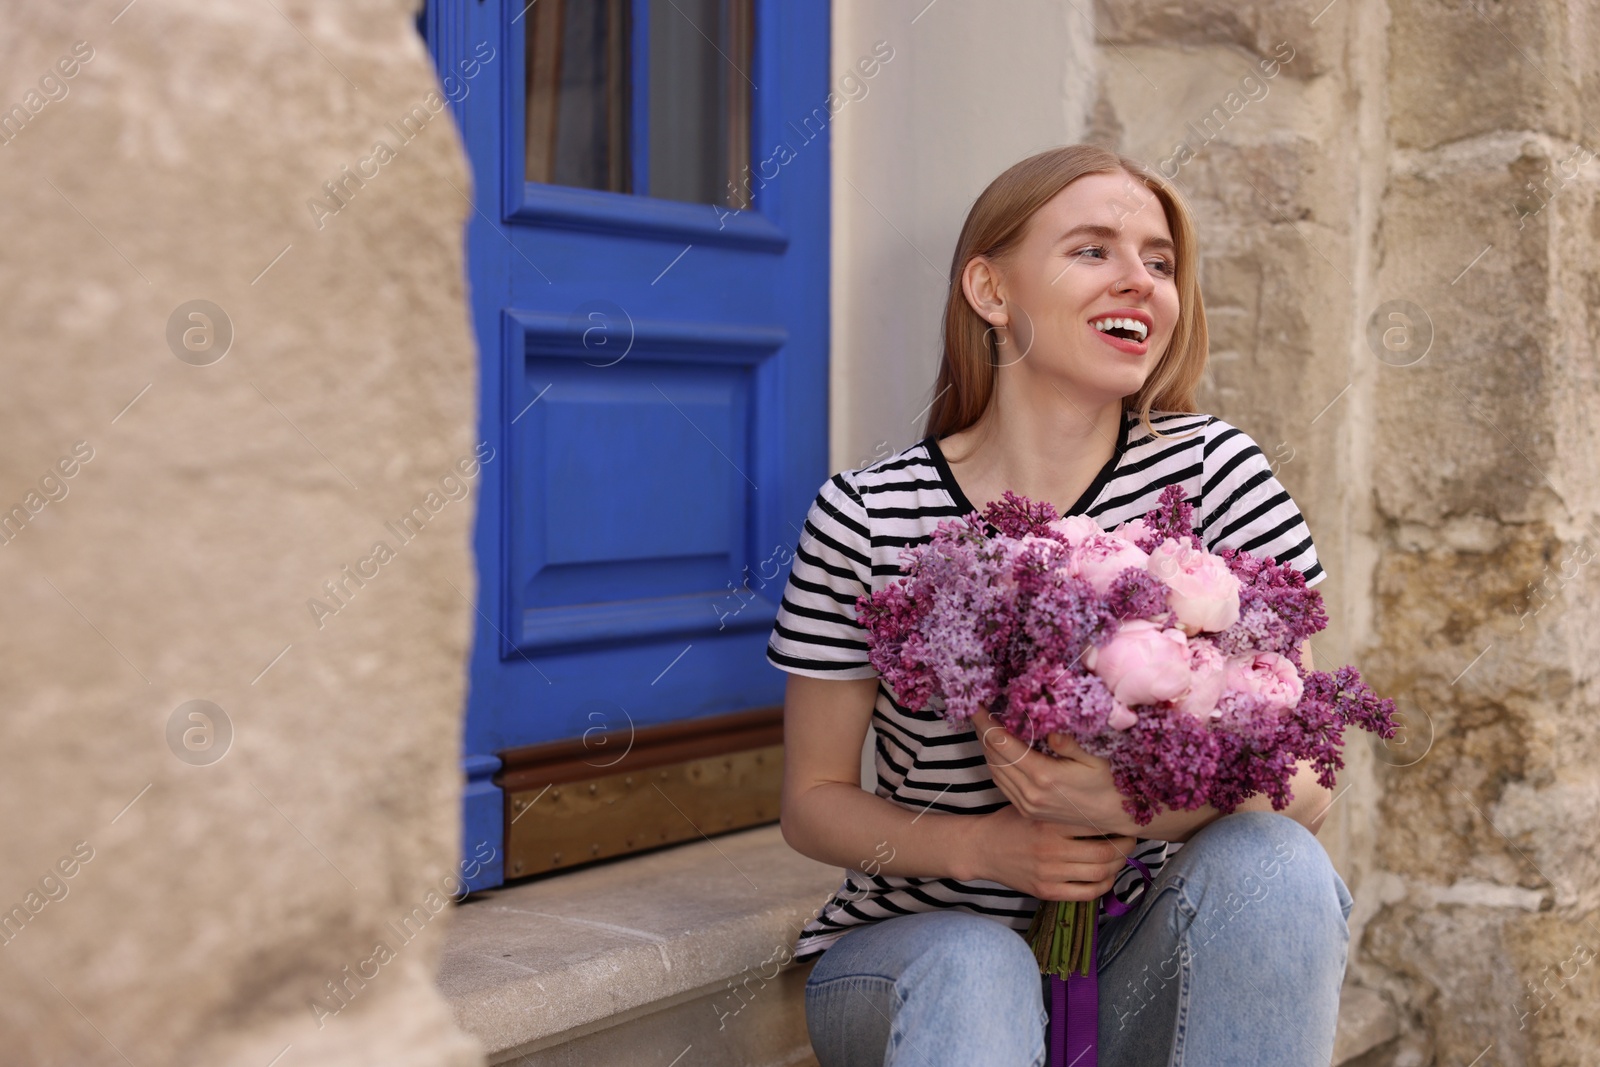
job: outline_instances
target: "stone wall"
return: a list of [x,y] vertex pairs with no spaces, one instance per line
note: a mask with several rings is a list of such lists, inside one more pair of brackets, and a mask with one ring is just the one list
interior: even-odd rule
[[[1592,560],[1600,553],[1594,412],[1600,397],[1592,308],[1600,302],[1594,155],[1600,138],[1582,119],[1596,98],[1596,26],[1586,4],[1568,2],[1474,5],[1347,0],[1329,5],[1102,3],[1097,12],[1100,82],[1091,135],[1173,172],[1199,216],[1214,359],[1203,405],[1250,429],[1306,512],[1331,578],[1321,586],[1334,622],[1316,646],[1321,663],[1353,661],[1400,704],[1403,732],[1388,744],[1356,744],[1322,839],[1357,896],[1350,973],[1399,1009],[1403,1034],[1390,1062],[1584,1064],[1600,1038],[1599,742],[1593,689],[1600,622]],[[1282,58],[1284,45],[1294,54],[1269,79],[1261,61]]]
[[[482,1055],[456,1028],[432,981],[459,849],[459,728],[474,582],[469,553],[477,362],[464,309],[462,238],[470,181],[449,113],[431,106],[434,72],[412,24],[415,0],[216,2],[165,0],[26,3],[0,4],[0,191],[0,338],[8,365],[0,400],[0,589],[0,730],[0,904],[8,913],[0,956],[0,1059],[29,1064],[475,1064]],[[342,180],[415,105],[427,120],[370,178],[331,201],[323,183]],[[426,524],[403,539],[384,526],[417,506]]]

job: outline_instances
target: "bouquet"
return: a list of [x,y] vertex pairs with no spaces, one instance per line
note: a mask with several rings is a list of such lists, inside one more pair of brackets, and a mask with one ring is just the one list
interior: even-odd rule
[[[1208,803],[1227,813],[1253,794],[1264,792],[1279,811],[1293,799],[1289,783],[1299,760],[1310,760],[1321,784],[1330,789],[1341,766],[1342,729],[1353,724],[1387,738],[1393,735],[1393,702],[1373,694],[1351,666],[1333,672],[1304,670],[1300,644],[1328,623],[1319,595],[1295,568],[1228,548],[1209,553],[1192,527],[1192,510],[1179,486],[1169,486],[1149,513],[1107,532],[1086,516],[1059,517],[1053,506],[1007,492],[983,511],[940,523],[929,542],[902,550],[900,579],[856,602],[858,619],[867,631],[870,661],[907,707],[924,711],[937,696],[952,726],[984,707],[1012,734],[1052,756],[1048,734],[1069,734],[1087,753],[1108,760],[1125,810],[1143,827],[1162,808],[1194,810]],[[1044,974],[1093,976],[1097,902],[1043,902],[1028,936]]]

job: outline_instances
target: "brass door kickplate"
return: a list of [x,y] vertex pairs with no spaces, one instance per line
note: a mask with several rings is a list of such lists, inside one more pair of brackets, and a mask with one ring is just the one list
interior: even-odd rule
[[506,877],[519,878],[777,820],[782,772],[782,743],[734,752],[507,792]]

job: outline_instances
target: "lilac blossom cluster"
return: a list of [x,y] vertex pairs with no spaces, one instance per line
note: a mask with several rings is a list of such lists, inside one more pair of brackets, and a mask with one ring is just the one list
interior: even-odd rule
[[1086,516],[1060,517],[1052,506],[1007,492],[983,511],[941,522],[928,542],[901,551],[899,580],[856,601],[858,619],[867,631],[870,661],[905,706],[922,711],[939,701],[946,721],[959,725],[983,707],[1028,744],[1050,754],[1049,734],[1069,734],[1087,753],[1107,759],[1127,812],[1144,826],[1162,809],[1192,810],[1208,803],[1227,812],[1255,793],[1265,794],[1279,811],[1293,798],[1288,784],[1299,761],[1307,759],[1329,789],[1342,762],[1342,730],[1351,724],[1390,738],[1394,704],[1366,687],[1353,667],[1311,672],[1301,666],[1301,643],[1328,624],[1320,596],[1293,567],[1231,549],[1208,552],[1193,529],[1193,511],[1179,486],[1168,486],[1151,512],[1108,532]]

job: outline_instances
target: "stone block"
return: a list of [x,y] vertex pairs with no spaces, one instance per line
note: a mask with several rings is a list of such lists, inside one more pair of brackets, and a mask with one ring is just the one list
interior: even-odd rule
[[[1233,4],[1222,0],[1200,0],[1191,4],[1172,0],[1136,0],[1130,4],[1098,0],[1094,12],[1099,43],[1114,50],[1115,46],[1155,43],[1170,47],[1230,46],[1253,58],[1271,57],[1279,42],[1289,42],[1296,52],[1293,77],[1309,77],[1324,72],[1337,56],[1308,22],[1316,13],[1266,0]],[[1342,15],[1336,14],[1331,23],[1336,26]]]
[[1396,174],[1383,201],[1384,256],[1368,315],[1369,339],[1379,313],[1401,300],[1423,309],[1407,327],[1432,329],[1431,343],[1421,357],[1385,357],[1368,342],[1379,375],[1374,480],[1380,512],[1401,521],[1437,523],[1455,515],[1482,514],[1508,522],[1528,522],[1541,515],[1554,496],[1546,477],[1555,436],[1542,416],[1552,391],[1544,356],[1552,328],[1549,247],[1535,238],[1517,239],[1511,197],[1515,184],[1507,162],[1487,162],[1446,172]]
[[1399,148],[1431,148],[1504,130],[1542,130],[1567,138],[1581,138],[1588,123],[1584,116],[1595,102],[1593,85],[1584,86],[1584,57],[1595,54],[1595,29],[1591,20],[1573,18],[1571,5],[1555,0],[1496,5],[1458,4],[1440,0],[1388,5],[1388,92],[1391,135]]

